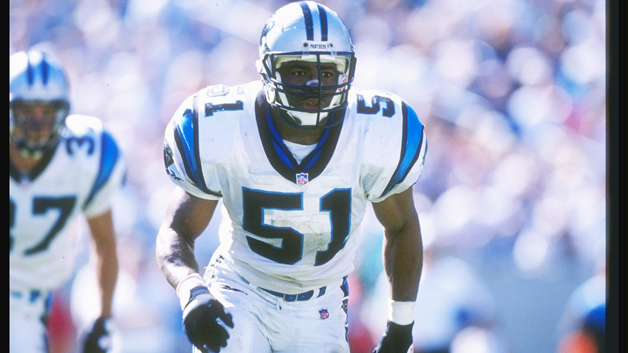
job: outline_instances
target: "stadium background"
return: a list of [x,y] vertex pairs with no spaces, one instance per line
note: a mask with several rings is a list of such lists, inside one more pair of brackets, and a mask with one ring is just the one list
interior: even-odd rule
[[[416,319],[421,329],[417,338],[423,346],[452,343],[452,352],[556,353],[569,326],[569,304],[580,284],[605,271],[606,221],[606,90],[606,3],[602,0],[358,0],[336,1],[319,1],[337,11],[352,32],[358,58],[355,86],[385,89],[401,95],[415,108],[425,125],[430,146],[423,174],[414,189],[424,236],[426,260]],[[181,329],[178,301],[157,267],[154,252],[155,237],[173,184],[167,179],[162,160],[163,129],[180,102],[191,93],[209,84],[231,85],[258,79],[254,64],[260,31],[268,16],[287,1],[269,0],[59,0],[10,0],[9,54],[33,46],[50,52],[62,61],[70,76],[72,112],[100,117],[118,140],[129,162],[127,186],[116,200],[114,211],[122,270],[116,294],[118,352],[190,352],[190,346]],[[351,279],[351,329],[352,353],[370,353],[384,326],[386,290],[382,281],[380,228],[370,214],[362,228],[364,238]],[[84,294],[95,286],[89,271],[87,226],[80,220],[77,224],[76,271],[72,281],[59,290],[52,319],[52,352],[71,352],[75,347],[75,335],[97,311],[94,295]],[[198,264],[205,265],[217,243],[219,213],[197,245]]]

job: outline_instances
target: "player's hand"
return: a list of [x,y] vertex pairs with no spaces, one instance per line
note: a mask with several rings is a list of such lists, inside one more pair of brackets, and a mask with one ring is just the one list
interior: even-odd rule
[[83,353],[104,353],[110,350],[112,345],[111,320],[110,318],[106,318],[100,317],[94,322],[85,339],[83,349]]
[[413,344],[412,335],[412,331],[413,323],[406,325],[401,325],[388,321],[386,331],[381,338],[378,345],[375,349],[373,353],[406,353],[413,352],[412,342]]
[[221,347],[226,347],[229,335],[224,325],[233,328],[234,326],[231,314],[225,312],[223,305],[211,295],[206,287],[200,286],[192,289],[190,298],[183,311],[183,325],[185,333],[192,344],[203,353],[214,352],[219,352]]

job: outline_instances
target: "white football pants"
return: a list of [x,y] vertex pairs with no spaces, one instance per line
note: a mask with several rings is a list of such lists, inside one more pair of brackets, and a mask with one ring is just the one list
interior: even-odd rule
[[[349,353],[349,345],[347,339],[347,314],[346,310],[348,298],[345,282],[325,288],[322,296],[318,290],[307,300],[308,295],[302,296],[297,301],[294,297],[283,298],[259,288],[254,287],[223,263],[216,265],[216,269],[208,268],[205,278],[209,283],[209,291],[225,306],[225,310],[233,316],[234,329],[228,328],[229,337],[226,348],[221,349],[221,353]],[[195,347],[193,352],[200,352]]]
[[9,330],[10,334],[9,341],[9,353],[43,353],[47,352],[47,329],[45,320],[51,309],[52,297],[49,292],[27,291],[20,291],[10,290],[9,297],[10,307],[9,320],[10,318]]

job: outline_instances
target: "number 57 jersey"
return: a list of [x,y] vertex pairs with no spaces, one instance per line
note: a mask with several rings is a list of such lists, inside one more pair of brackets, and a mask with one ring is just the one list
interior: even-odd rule
[[335,119],[344,114],[342,123],[325,130],[319,143],[302,159],[294,156],[273,125],[268,105],[260,81],[234,87],[210,86],[190,96],[175,113],[165,132],[164,156],[167,173],[176,184],[196,197],[212,200],[222,199],[226,215],[220,228],[221,246],[216,250],[243,278],[254,285],[287,293],[297,293],[317,288],[340,281],[353,270],[353,260],[359,244],[358,227],[364,217],[367,201],[378,202],[413,185],[418,179],[423,166],[427,145],[423,126],[412,108],[395,95],[381,91],[363,91],[352,88],[347,109],[335,113]]
[[77,115],[67,116],[66,123],[60,141],[56,147],[45,154],[37,167],[28,175],[21,175],[14,167],[10,165],[9,185],[10,256],[10,288],[17,291],[36,289],[48,290],[56,288],[65,282],[72,273],[75,248],[74,235],[69,229],[73,219],[81,212],[87,217],[101,215],[109,209],[112,196],[118,191],[124,181],[126,165],[121,152],[112,136],[103,130],[101,122],[98,118]]

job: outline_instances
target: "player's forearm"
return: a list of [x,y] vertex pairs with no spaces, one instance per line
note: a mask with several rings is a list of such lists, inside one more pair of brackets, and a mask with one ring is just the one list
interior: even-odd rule
[[422,269],[423,261],[423,248],[418,222],[416,225],[409,225],[400,230],[397,234],[391,234],[387,231],[384,247],[384,264],[391,288],[392,296],[392,300],[399,301],[415,301],[417,296]]
[[97,274],[101,297],[101,317],[111,317],[112,315],[113,296],[118,277],[119,270],[119,266],[115,242],[111,244],[100,245],[97,250],[97,254],[98,258],[97,263]]
[[115,236],[111,209],[99,216],[88,218],[88,222],[94,243],[96,260],[96,274],[100,291],[101,309],[101,317],[111,317],[112,313],[112,305],[114,292],[118,276],[119,266],[118,262],[116,238]]
[[162,227],[157,237],[156,250],[157,261],[160,268],[169,283],[175,288],[182,279],[193,273],[199,273],[199,267],[194,255],[194,246],[188,242],[173,229],[168,227]]
[[156,249],[156,257],[161,270],[169,283],[176,289],[179,282],[191,274],[198,273],[199,267],[194,255],[194,242],[202,233],[209,223],[218,202],[217,200],[206,200],[195,197],[178,187],[173,192],[167,208],[166,215],[157,236]]

